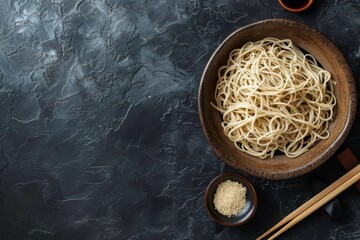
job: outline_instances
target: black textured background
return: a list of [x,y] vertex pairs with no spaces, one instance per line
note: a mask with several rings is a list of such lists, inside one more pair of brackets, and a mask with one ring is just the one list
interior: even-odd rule
[[[275,0],[220,0],[216,1],[178,0],[120,0],[77,1],[69,0],[7,0],[0,3],[0,239],[134,239],[253,239],[259,235],[313,195],[310,181],[322,171],[329,182],[343,173],[335,160],[331,159],[317,171],[295,179],[280,181],[271,181],[249,177],[259,194],[259,208],[253,219],[241,227],[225,229],[218,234],[204,207],[204,191],[209,182],[221,172],[235,171],[222,163],[214,153],[204,137],[197,113],[197,90],[202,71],[212,53],[224,38],[237,28],[262,19],[275,18],[293,19],[318,29],[336,44],[349,62],[358,81],[360,74],[360,1],[334,1],[317,0],[309,10],[303,13],[290,13],[282,9]],[[360,239],[360,197],[352,188],[340,196],[345,215],[340,221],[334,222],[321,210],[312,215],[278,239]],[[360,157],[360,133],[358,116],[345,144],[351,147],[356,155]]]

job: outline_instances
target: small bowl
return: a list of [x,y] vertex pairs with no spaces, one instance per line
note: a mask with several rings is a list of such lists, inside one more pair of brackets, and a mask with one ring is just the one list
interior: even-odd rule
[[297,5],[292,6],[291,3],[292,2],[300,2],[298,1],[290,0],[286,1],[282,0],[278,0],[279,4],[285,9],[292,12],[300,12],[305,10],[309,8],[313,2],[313,0],[303,0],[301,5],[297,6]]
[[[234,32],[224,40],[211,57],[204,71],[200,82],[198,102],[200,120],[207,139],[217,155],[229,165],[254,176],[269,179],[286,179],[296,177],[314,170],[332,156],[344,141],[351,127],[356,113],[357,97],[355,81],[350,67],[339,49],[328,39],[318,31],[306,25],[294,21],[282,19],[273,19],[257,22],[239,29]],[[334,93],[337,99],[337,103],[335,107],[333,120],[329,124],[330,135],[328,139],[320,140],[306,152],[295,158],[290,158],[285,155],[277,155],[273,158],[263,159],[241,152],[229,138],[223,133],[221,114],[210,104],[216,102],[214,95],[218,77],[218,69],[226,64],[230,53],[233,49],[242,47],[247,42],[260,40],[268,37],[273,37],[281,39],[291,39],[295,45],[313,55],[324,68],[329,71],[337,84],[334,87]]]
[[[241,176],[237,174],[233,173],[225,173],[216,177],[208,186],[205,193],[205,205],[209,214],[214,221],[222,225],[234,227],[232,226],[238,226],[243,224],[250,220],[254,214],[257,208],[257,197],[256,192],[252,184],[248,180]],[[247,190],[246,195],[246,204],[244,209],[239,213],[230,217],[220,214],[215,208],[214,201],[214,196],[218,187],[218,185],[227,180],[235,181],[242,184]]]

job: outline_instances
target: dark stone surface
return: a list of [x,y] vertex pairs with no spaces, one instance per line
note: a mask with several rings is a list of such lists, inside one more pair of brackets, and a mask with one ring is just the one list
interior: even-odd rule
[[[311,179],[326,170],[329,182],[342,174],[341,167],[332,159],[316,171],[295,179],[280,181],[271,181],[248,177],[254,184],[259,196],[259,209],[251,221],[240,227],[219,230],[210,219],[204,207],[204,191],[209,182],[221,172],[235,171],[222,163],[209,146],[202,131],[197,112],[197,93],[199,80],[207,60],[218,45],[229,33],[242,26],[259,20],[271,18],[286,18],[305,23],[321,31],[340,48],[353,69],[356,79],[360,78],[360,5],[358,1],[333,1],[317,0],[307,12],[297,14],[284,11],[275,0],[241,1],[221,0],[217,1],[177,0],[172,1],[104,0],[95,1],[49,0],[1,0],[0,80],[0,239],[209,239],[253,239],[312,196]],[[360,197],[352,188],[339,197],[344,209],[344,218],[335,223],[321,209],[284,234],[280,239],[360,239]],[[345,143],[360,157],[360,121],[358,116]]]

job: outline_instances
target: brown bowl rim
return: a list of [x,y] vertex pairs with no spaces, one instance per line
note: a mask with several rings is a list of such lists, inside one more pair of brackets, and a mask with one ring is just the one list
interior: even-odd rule
[[[272,180],[289,179],[303,175],[315,169],[330,158],[342,144],[350,130],[355,118],[357,106],[357,92],[355,80],[351,69],[347,61],[341,51],[337,48],[335,44],[323,34],[317,30],[305,24],[293,20],[283,19],[266,19],[268,20],[263,20],[249,24],[234,31],[226,37],[213,53],[210,58],[204,69],[199,86],[198,95],[198,105],[200,121],[206,137],[212,148],[218,157],[227,164],[237,169],[253,176]],[[354,98],[347,103],[349,111],[345,123],[344,127],[335,140],[329,145],[329,149],[324,157],[316,158],[304,165],[298,166],[294,168],[279,171],[276,173],[268,172],[261,170],[253,171],[255,169],[240,167],[223,157],[221,151],[212,143],[212,139],[209,132],[209,127],[204,116],[205,112],[204,101],[204,88],[205,82],[204,78],[212,61],[226,43],[235,35],[239,32],[262,24],[279,24],[285,27],[289,26],[296,26],[310,32],[315,34],[333,50],[333,54],[337,56],[338,60],[347,76],[347,84],[349,87],[349,95],[354,96]]]
[[[205,205],[208,213],[213,220],[218,223],[225,226],[234,227],[242,225],[249,221],[254,215],[257,209],[258,205],[258,199],[256,191],[253,185],[249,180],[242,176],[236,173],[232,173],[230,172],[228,173],[223,173],[214,178],[209,184],[205,192]],[[221,179],[226,180],[224,179],[228,179],[229,176],[233,176],[240,179],[245,182],[250,186],[250,189],[254,195],[254,200],[252,203],[253,206],[251,214],[243,221],[234,224],[219,220],[219,219],[215,217],[208,204],[209,192],[214,186],[214,184],[217,180]]]
[[299,12],[304,11],[310,7],[312,5],[313,1],[314,0],[308,0],[308,1],[305,6],[304,6],[300,8],[291,8],[289,7],[285,4],[284,4],[282,0],[278,0],[278,3],[286,10],[293,12]]

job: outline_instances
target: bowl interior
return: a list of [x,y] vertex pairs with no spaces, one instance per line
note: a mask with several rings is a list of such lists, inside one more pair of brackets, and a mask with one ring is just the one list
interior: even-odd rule
[[[240,29],[236,31],[227,38],[223,42],[213,55],[208,63],[203,74],[199,90],[199,112],[202,125],[208,140],[219,157],[227,163],[232,166],[255,176],[271,179],[283,179],[298,176],[311,171],[329,158],[334,153],[344,140],[350,128],[355,115],[356,105],[356,88],[354,79],[351,71],[344,57],[334,44],[323,35],[315,30],[305,25],[293,21],[280,19],[274,19],[255,23]],[[324,68],[331,73],[332,77],[336,82],[334,89],[337,100],[334,118],[329,127],[330,135],[328,139],[319,141],[307,152],[296,158],[289,158],[285,155],[278,155],[271,159],[261,159],[239,151],[231,141],[224,135],[221,123],[221,117],[218,111],[210,105],[211,102],[215,103],[214,93],[217,80],[217,72],[220,67],[226,64],[229,54],[233,49],[238,48],[250,41],[257,41],[267,37],[273,37],[281,39],[291,39],[295,45],[313,55]]]
[[[243,224],[248,221],[252,217],[256,210],[257,206],[257,198],[255,190],[250,182],[244,178],[237,174],[227,173],[228,174],[223,174],[214,179],[209,185],[206,191],[206,195],[205,199],[207,208],[210,216],[217,222],[220,224],[228,226],[237,226]],[[238,214],[230,217],[222,215],[215,209],[214,200],[214,196],[216,192],[217,188],[219,184],[227,180],[235,181],[240,183],[247,189],[246,196],[246,204],[244,209]]]

